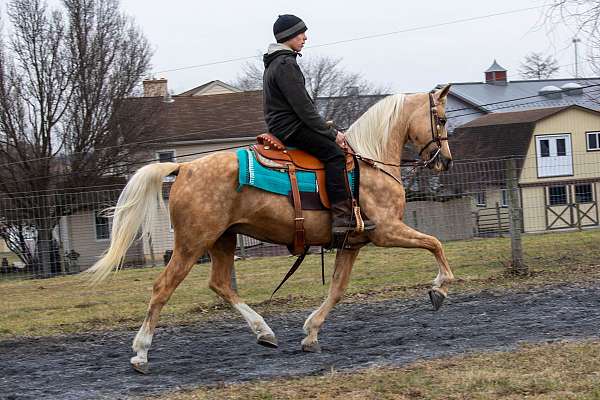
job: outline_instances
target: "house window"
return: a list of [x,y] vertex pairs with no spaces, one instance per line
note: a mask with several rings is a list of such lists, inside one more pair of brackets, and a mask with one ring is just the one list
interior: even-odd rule
[[541,140],[540,141],[540,151],[541,157],[549,157],[550,155],[550,144],[549,140],[545,139]]
[[479,207],[485,207],[486,205],[486,199],[485,192],[482,191],[480,192],[475,193],[474,197],[476,205]]
[[583,184],[575,185],[575,197],[576,203],[589,203],[593,202],[593,199],[592,184],[588,183],[589,184]]
[[508,207],[508,190],[506,189],[502,189],[501,192],[501,207]]
[[559,138],[556,140],[557,152],[557,156],[566,156],[566,142],[565,138]]
[[157,152],[157,157],[158,161],[162,163],[167,162],[175,162],[175,151],[173,150],[168,150],[164,151],[161,151]]
[[539,177],[568,176],[573,175],[573,167],[571,145],[571,138],[570,134],[551,134],[551,135],[536,136],[537,173]]
[[587,150],[590,151],[600,150],[600,132],[588,132],[586,133],[587,141]]
[[567,205],[567,190],[566,186],[554,186],[548,188],[549,200],[549,206],[563,205]]
[[109,218],[104,215],[101,211],[94,211],[95,232],[96,236],[96,240],[106,240],[110,238],[110,222]]

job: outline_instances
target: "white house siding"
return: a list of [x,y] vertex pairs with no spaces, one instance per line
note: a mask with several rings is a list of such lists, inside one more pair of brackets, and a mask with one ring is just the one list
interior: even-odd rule
[[166,210],[159,209],[151,231],[151,243],[148,237],[144,239],[143,250],[146,263],[150,263],[154,262],[159,265],[163,263],[163,257],[166,251],[173,249],[174,238],[170,223],[170,219],[168,213],[168,200],[166,200],[165,204],[167,208]]
[[[77,262],[81,270],[85,270],[94,264],[108,247],[110,243],[110,239],[102,240],[96,239],[94,212],[81,212],[66,217],[62,217],[60,223],[60,236],[63,243],[63,249],[64,253],[68,253],[73,250],[79,254]],[[131,247],[126,255],[125,262],[132,264],[139,264],[143,262],[142,249],[138,240]]]

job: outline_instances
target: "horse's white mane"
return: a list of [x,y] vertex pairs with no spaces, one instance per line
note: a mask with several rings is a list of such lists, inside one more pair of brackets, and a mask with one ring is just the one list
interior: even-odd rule
[[404,104],[405,94],[397,94],[388,96],[381,100],[371,107],[356,121],[348,128],[346,135],[346,139],[355,152],[365,157],[377,160],[383,160],[388,140],[391,134],[391,130],[399,116],[401,115]]

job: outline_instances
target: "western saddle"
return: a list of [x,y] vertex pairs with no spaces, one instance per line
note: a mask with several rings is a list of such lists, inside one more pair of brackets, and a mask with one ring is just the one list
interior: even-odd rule
[[[325,182],[325,173],[324,164],[318,159],[304,151],[297,149],[287,149],[285,145],[276,137],[268,132],[257,136],[257,143],[252,146],[255,155],[258,162],[262,165],[268,168],[286,170],[290,178],[292,196],[292,200],[295,212],[295,231],[293,247],[289,249],[293,255],[298,255],[304,252],[305,248],[305,239],[303,221],[301,198],[296,175],[296,171],[310,171],[316,174],[317,185],[319,198],[322,204],[326,209],[330,209],[330,202],[327,194]],[[346,170],[349,171],[353,170],[355,166],[354,157],[350,154],[346,154]]]

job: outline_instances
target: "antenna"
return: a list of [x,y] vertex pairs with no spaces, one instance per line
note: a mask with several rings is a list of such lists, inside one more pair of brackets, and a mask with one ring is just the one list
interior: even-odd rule
[[575,61],[575,78],[579,78],[578,61],[578,43],[581,42],[581,39],[574,37],[572,40],[573,45],[574,43]]

